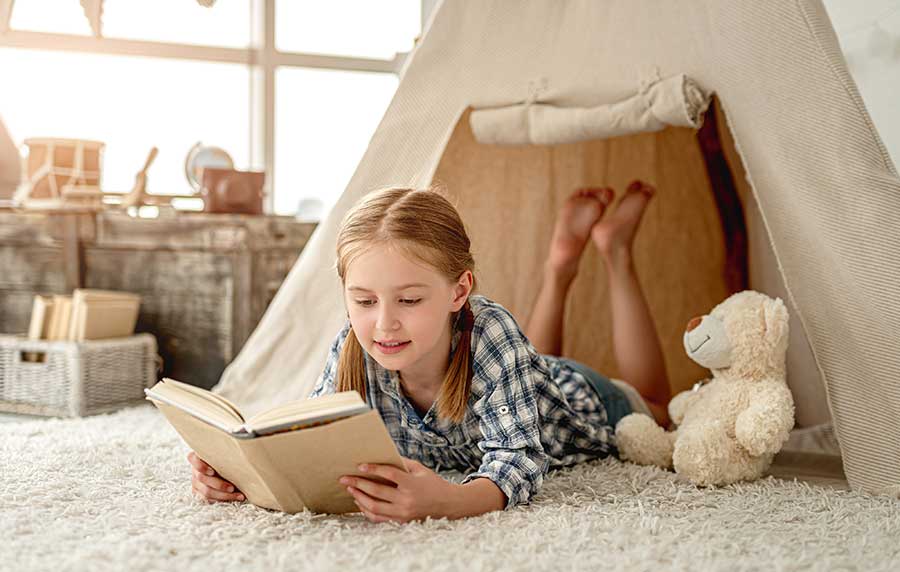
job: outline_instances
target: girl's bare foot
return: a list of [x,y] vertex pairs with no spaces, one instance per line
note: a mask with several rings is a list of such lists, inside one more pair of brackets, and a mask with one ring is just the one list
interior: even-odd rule
[[603,215],[607,205],[612,201],[614,194],[611,188],[594,189],[578,189],[568,197],[558,214],[551,242],[548,263],[550,270],[561,275],[572,277],[576,274],[581,255],[595,225]]
[[632,244],[638,227],[648,204],[656,191],[653,187],[641,181],[636,180],[631,183],[614,211],[602,221],[595,223],[591,230],[591,238],[603,257],[608,262],[630,255]]

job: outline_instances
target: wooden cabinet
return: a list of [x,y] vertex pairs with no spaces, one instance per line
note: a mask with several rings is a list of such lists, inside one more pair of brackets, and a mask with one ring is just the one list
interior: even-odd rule
[[69,293],[74,286],[131,291],[143,296],[137,331],[156,334],[166,375],[207,388],[214,385],[250,335],[314,229],[315,224],[298,222],[290,217],[181,213],[171,218],[147,219],[131,218],[121,213],[77,214],[64,215],[0,212],[0,332],[17,333],[27,331],[33,294]]

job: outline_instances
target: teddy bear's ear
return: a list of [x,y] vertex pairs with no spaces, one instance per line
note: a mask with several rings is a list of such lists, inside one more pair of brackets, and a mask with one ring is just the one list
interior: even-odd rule
[[788,342],[789,328],[789,315],[786,306],[780,298],[766,300],[764,307],[764,317],[766,330],[765,337],[767,343],[771,349],[777,352],[781,352],[786,351]]

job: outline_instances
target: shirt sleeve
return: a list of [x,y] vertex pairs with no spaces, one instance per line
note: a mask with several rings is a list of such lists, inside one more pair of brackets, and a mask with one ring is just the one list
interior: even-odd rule
[[498,486],[508,498],[506,508],[529,502],[539,490],[550,462],[540,440],[540,421],[535,383],[547,376],[536,368],[533,358],[536,354],[511,315],[504,311],[492,309],[479,315],[473,330],[473,373],[485,380],[486,392],[472,408],[478,418],[483,437],[478,446],[484,454],[478,471],[467,476],[463,483],[479,478],[488,478]]
[[314,387],[308,398],[311,399],[326,395],[332,394],[336,392],[336,383],[337,365],[343,345],[350,331],[350,323],[348,320],[338,334],[330,347],[325,366]]

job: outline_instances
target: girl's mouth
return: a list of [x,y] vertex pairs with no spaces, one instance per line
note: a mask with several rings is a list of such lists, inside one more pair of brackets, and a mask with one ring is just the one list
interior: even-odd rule
[[376,341],[374,343],[380,352],[384,354],[393,354],[397,353],[401,351],[412,342],[409,341],[403,342],[386,342],[384,343]]

